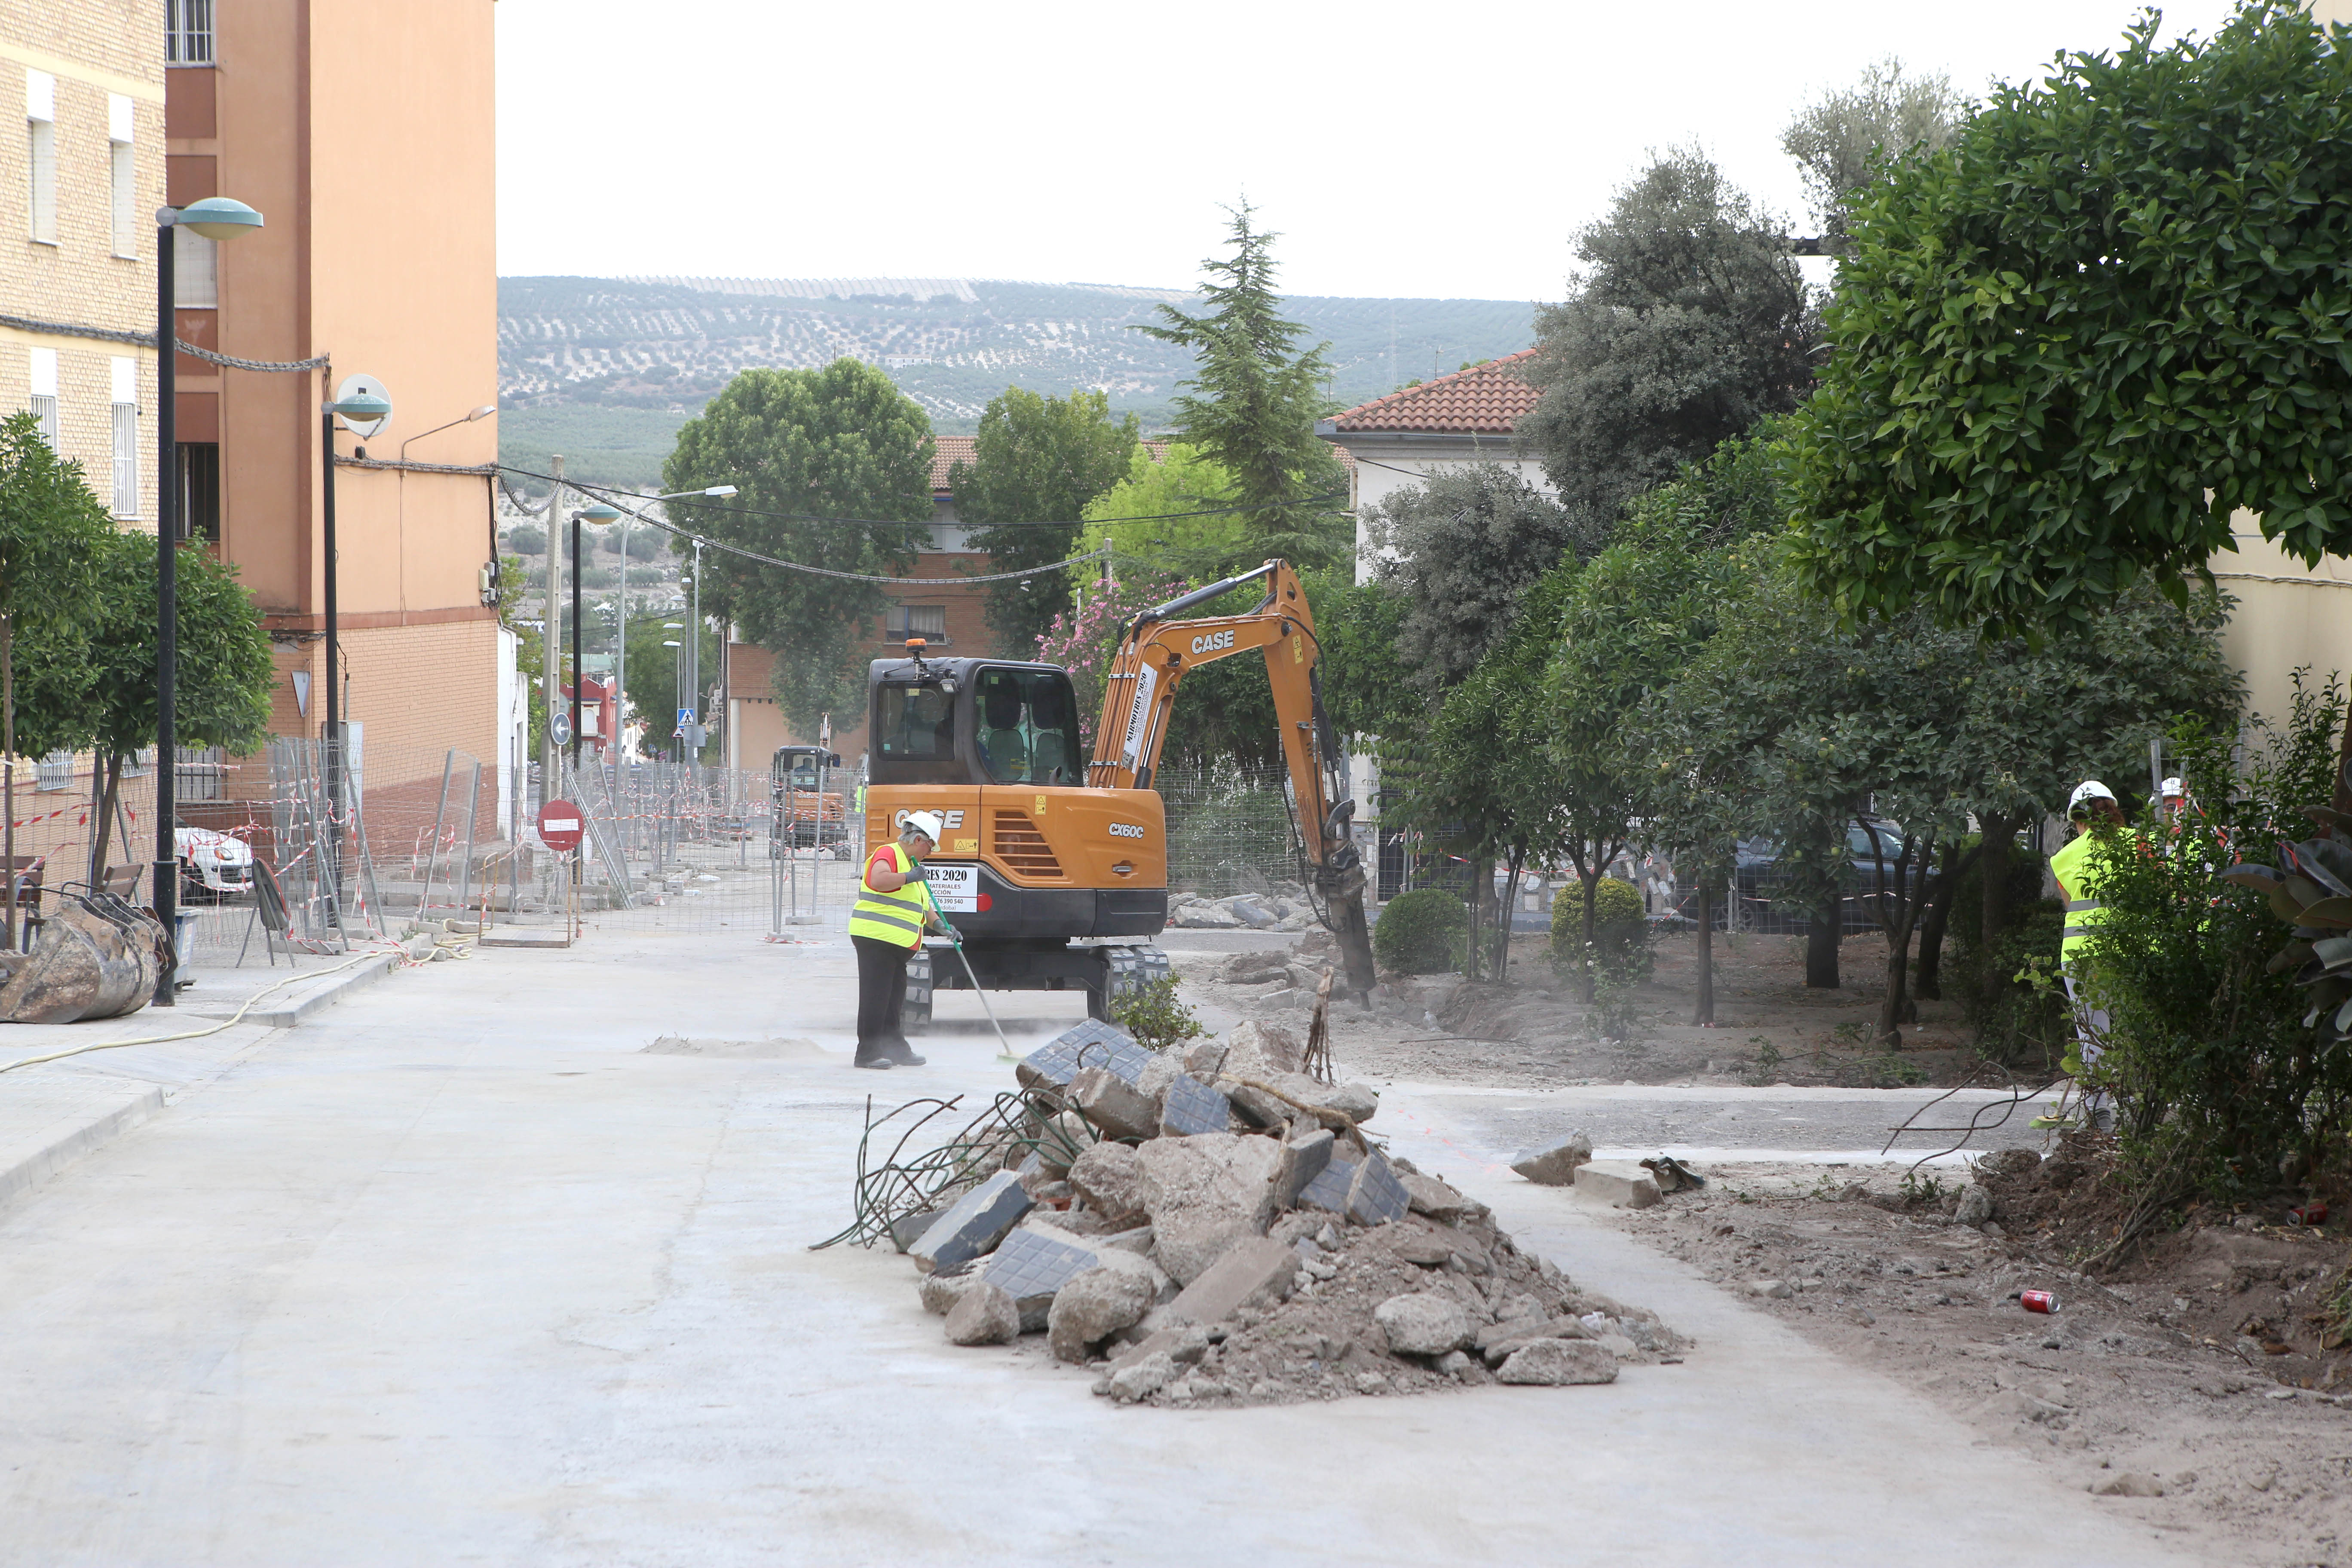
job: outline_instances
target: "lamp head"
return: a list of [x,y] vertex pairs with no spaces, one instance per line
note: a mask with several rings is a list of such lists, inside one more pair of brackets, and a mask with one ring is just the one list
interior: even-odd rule
[[620,520],[624,514],[617,509],[600,501],[576,512],[575,516],[583,521],[600,526]]
[[739,494],[738,488],[730,484],[724,484],[708,488],[701,492],[704,496],[715,498],[730,498]]
[[177,209],[171,220],[173,226],[185,227],[208,239],[226,242],[264,226],[263,215],[247,205],[231,198],[215,195],[205,197]]
[[488,404],[474,408],[465,417],[465,422],[475,422],[494,415],[498,410],[496,404]]
[[349,423],[355,425],[386,419],[393,411],[393,406],[387,399],[370,392],[361,391],[328,403],[323,406],[326,412],[341,416]]

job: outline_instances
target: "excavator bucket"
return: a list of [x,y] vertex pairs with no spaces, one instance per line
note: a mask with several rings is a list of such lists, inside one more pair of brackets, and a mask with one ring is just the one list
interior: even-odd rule
[[0,1022],[55,1024],[118,1016],[135,1012],[152,998],[163,970],[167,945],[160,921],[114,898],[82,898],[67,895],[57,915],[43,924],[33,952],[27,954],[0,954],[0,966],[13,963],[0,989]]

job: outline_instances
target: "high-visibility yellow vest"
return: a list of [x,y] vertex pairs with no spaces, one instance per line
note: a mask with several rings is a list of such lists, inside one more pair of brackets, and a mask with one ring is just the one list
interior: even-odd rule
[[894,892],[875,889],[868,879],[875,857],[867,857],[866,870],[861,873],[860,897],[852,910],[848,924],[849,935],[871,938],[910,948],[918,945],[923,935],[925,912],[937,912],[919,868],[902,846],[894,843],[883,847],[893,858],[893,869],[913,879]]
[[2066,910],[2062,940],[2062,963],[2072,960],[2106,917],[2106,908],[2099,897],[2094,867],[2105,849],[2095,833],[2086,831],[2078,835],[2050,857],[2049,865],[2062,889]]

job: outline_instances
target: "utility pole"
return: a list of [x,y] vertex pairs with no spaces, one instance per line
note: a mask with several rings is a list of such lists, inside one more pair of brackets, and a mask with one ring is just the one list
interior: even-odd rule
[[552,738],[552,719],[560,705],[563,646],[560,616],[562,547],[558,534],[563,520],[564,459],[561,454],[552,455],[551,464],[554,482],[546,514],[546,593],[542,617],[543,710],[548,719],[541,731],[542,772],[541,799],[542,805],[561,796],[560,752]]
[[687,748],[698,763],[705,734],[702,724],[704,700],[699,676],[699,642],[705,626],[699,610],[699,593],[702,576],[700,562],[704,541],[698,536],[694,539],[691,628],[688,643],[689,679],[687,684],[688,700],[692,704],[694,715],[688,727]]

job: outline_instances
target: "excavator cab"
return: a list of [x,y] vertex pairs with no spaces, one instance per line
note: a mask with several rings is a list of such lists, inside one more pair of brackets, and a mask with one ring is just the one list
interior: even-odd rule
[[869,784],[968,784],[975,786],[1076,785],[1086,783],[1086,759],[1074,689],[1066,671],[1056,666],[965,659],[911,659],[877,661],[872,668],[872,747]]

